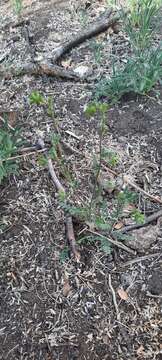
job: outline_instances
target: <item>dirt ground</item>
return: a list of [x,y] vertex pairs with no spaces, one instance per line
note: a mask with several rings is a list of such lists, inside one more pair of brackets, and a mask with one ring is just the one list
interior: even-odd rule
[[[40,165],[38,155],[34,154],[20,159],[18,174],[4,181],[0,186],[0,217],[5,225],[0,232],[0,359],[17,360],[126,360],[146,359],[151,360],[162,360],[162,228],[156,238],[152,238],[151,245],[144,244],[142,250],[133,255],[115,247],[109,255],[104,254],[98,244],[80,244],[81,263],[77,264],[72,258],[63,259],[64,249],[66,244],[64,218],[56,192],[46,168]],[[91,157],[98,148],[98,116],[88,120],[84,114],[85,106],[91,98],[98,77],[111,73],[111,55],[115,55],[117,63],[122,63],[129,52],[128,40],[120,29],[116,34],[111,29],[96,38],[103,45],[97,62],[92,40],[87,41],[70,52],[61,62],[62,66],[67,69],[76,69],[81,65],[89,68],[91,82],[62,80],[46,76],[36,76],[26,75],[9,79],[0,78],[0,111],[16,111],[16,119],[14,125],[20,125],[25,141],[35,144],[40,133],[48,140],[50,132],[54,131],[53,120],[47,116],[44,106],[37,107],[29,105],[29,96],[33,90],[39,90],[45,97],[52,96],[56,115],[63,139],[82,154],[72,153],[65,150],[68,165],[79,185],[72,195],[73,203],[80,205],[86,203],[90,196],[91,184]],[[107,112],[107,132],[104,139],[106,147],[118,153],[119,161],[116,171],[127,174],[143,189],[156,196],[162,197],[162,149],[161,145],[162,129],[162,88],[157,84],[158,98],[154,92],[145,97],[126,96],[116,105]],[[12,25],[18,21],[11,1],[0,0],[0,63],[7,67],[22,64],[31,60],[33,48],[37,58],[50,57],[52,51],[60,44],[76,33],[82,31],[86,23],[92,23],[106,8],[104,1],[54,1],[24,0],[22,16],[30,20],[28,27],[32,45],[27,44],[24,25],[16,27]],[[147,216],[160,209],[160,205],[145,198],[139,194],[139,203]],[[76,239],[82,228],[76,226],[75,231]],[[68,188],[67,179],[62,179],[64,186]],[[112,196],[107,198],[111,206]],[[153,223],[150,228],[157,226]],[[141,260],[137,258],[147,256]],[[159,31],[158,38],[162,37]]]

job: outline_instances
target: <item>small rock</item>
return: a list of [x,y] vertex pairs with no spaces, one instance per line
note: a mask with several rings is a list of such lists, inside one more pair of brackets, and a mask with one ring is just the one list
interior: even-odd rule
[[88,76],[92,75],[92,69],[85,65],[79,65],[81,66],[77,66],[74,70],[74,72],[82,78],[84,78]]
[[136,230],[134,230],[130,233],[129,234],[131,235],[131,239],[128,239],[126,242],[127,245],[131,247],[131,248],[139,251],[140,252],[145,252],[145,250],[150,248],[152,244],[153,244],[157,241],[157,237],[158,237],[160,232],[159,223],[158,224],[154,226],[150,225],[147,226]]

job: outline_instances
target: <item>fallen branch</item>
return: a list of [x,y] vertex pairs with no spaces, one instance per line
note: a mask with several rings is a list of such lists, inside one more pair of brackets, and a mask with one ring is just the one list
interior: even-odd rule
[[76,81],[81,79],[80,76],[79,76],[72,71],[68,71],[61,67],[60,66],[51,64],[50,62],[44,61],[44,62],[36,64],[32,63],[29,63],[24,65],[20,67],[11,67],[7,69],[1,65],[0,68],[0,77],[2,77],[5,79],[11,79],[12,77],[16,77],[28,74],[31,75],[46,75],[54,77],[65,78],[69,80],[74,80]]
[[110,27],[114,25],[120,18],[120,12],[116,14],[110,18],[111,13],[112,15],[112,10],[110,10],[107,15],[104,19],[97,22],[88,29],[78,34],[72,39],[62,44],[62,45],[55,49],[50,58],[50,60],[43,61],[39,63],[29,63],[24,65],[20,67],[11,67],[8,69],[1,65],[0,68],[0,77],[7,79],[9,79],[13,77],[20,76],[27,74],[34,75],[47,75],[49,76],[63,78],[76,81],[79,80],[85,80],[82,78],[73,71],[71,70],[67,70],[56,64],[60,58],[72,49],[82,43],[86,40],[91,38],[105,31]]
[[[65,210],[66,228],[66,232],[67,240],[71,248],[71,250],[74,255],[76,261],[79,261],[80,259],[80,254],[77,249],[77,246],[74,233],[72,218]],[[66,195],[66,192],[63,186],[57,176],[53,167],[52,161],[48,156],[47,152],[45,152],[45,156],[46,156],[48,162],[48,166],[49,172],[51,176],[53,182],[56,187],[57,190],[63,194]],[[45,148],[45,145],[43,139],[40,138],[38,141],[38,145],[43,149]]]
[[130,253],[134,255],[136,255],[136,251],[133,250],[128,247],[122,243],[118,241],[113,239],[110,237],[105,236],[95,231],[89,230],[91,229],[87,229],[85,230],[92,234],[99,237],[106,239],[107,239],[107,241],[121,249],[126,251],[126,252]]
[[115,231],[119,232],[123,234],[132,230],[137,229],[144,227],[145,227],[150,223],[156,220],[162,216],[162,209],[153,214],[147,217],[144,223],[138,224],[134,224],[126,226],[122,229],[118,230]]
[[122,264],[121,263],[119,267],[125,267],[130,266],[136,263],[150,259],[154,257],[158,257],[162,256],[162,253],[158,252],[158,253],[149,254],[144,256],[139,257],[128,261]]
[[46,151],[47,150],[45,147],[44,149],[39,149],[41,150],[37,149],[33,150],[35,151],[27,152],[23,152],[22,154],[10,157],[6,159],[2,159],[2,162],[12,161],[17,159],[24,158],[28,156],[30,156],[34,155],[38,153],[42,153]]
[[78,34],[71,39],[72,40],[67,41],[57,48],[52,52],[52,59],[54,63],[58,62],[58,61],[62,56],[66,54],[75,47],[81,44],[87,40],[101,33],[106,31],[109,27],[113,26],[120,18],[120,17],[119,13],[114,16],[111,19],[110,16],[112,13],[112,9],[109,10],[107,14],[103,20],[98,20],[94,25],[90,25],[90,28],[82,31],[83,32],[79,31],[79,34]]
[[155,196],[150,194],[141,188],[133,182],[131,181],[127,175],[124,175],[123,178],[124,182],[126,183],[135,189],[139,192],[146,196],[148,198],[155,202],[162,204],[162,199],[159,198]]

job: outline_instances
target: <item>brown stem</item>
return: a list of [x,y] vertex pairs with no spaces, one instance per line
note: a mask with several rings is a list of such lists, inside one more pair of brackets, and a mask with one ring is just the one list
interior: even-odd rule
[[[68,214],[67,215],[66,211],[65,209],[66,227],[66,232],[67,240],[69,244],[74,255],[76,261],[79,261],[80,259],[80,254],[77,250],[77,246],[74,233],[72,217]],[[65,195],[66,195],[66,192],[63,186],[57,176],[53,167],[52,161],[48,156],[47,151],[45,154],[48,162],[48,166],[49,172],[53,181],[54,185],[55,185],[57,190]],[[38,141],[39,146],[43,149],[45,148],[45,145],[43,139],[40,138]]]
[[78,252],[75,238],[73,226],[72,217],[67,214],[66,217],[66,234],[67,240],[71,248],[72,252],[74,255],[76,260],[79,261],[80,261],[80,253]]
[[89,229],[87,231],[92,234],[102,238],[107,239],[107,241],[116,246],[122,249],[123,250],[127,251],[127,252],[132,254],[135,255],[136,255],[136,252],[128,247],[122,243],[118,241],[113,239],[110,237],[105,236],[95,231],[93,231]]

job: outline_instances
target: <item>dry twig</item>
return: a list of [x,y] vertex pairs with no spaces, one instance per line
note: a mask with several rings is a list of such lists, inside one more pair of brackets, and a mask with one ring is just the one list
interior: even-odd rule
[[122,264],[120,264],[120,267],[125,267],[130,266],[136,263],[150,259],[154,257],[160,257],[162,254],[162,253],[158,252],[159,253],[150,254],[136,258],[128,261]]
[[139,228],[147,226],[148,224],[156,220],[162,216],[162,209],[153,214],[147,217],[144,223],[140,224],[134,224],[126,226],[123,228],[119,230],[116,230],[119,232],[124,234],[125,233],[135,229],[139,229]]
[[[79,261],[80,259],[80,254],[77,250],[77,247],[74,232],[72,218],[69,214],[66,213],[66,211],[65,210],[66,225],[66,230],[67,240],[71,248],[72,252],[74,255],[76,261]],[[48,163],[48,168],[53,182],[56,187],[57,190],[65,195],[66,193],[66,192],[63,186],[57,176],[53,167],[52,160],[48,157],[47,153],[45,153]],[[45,146],[44,141],[40,138],[38,141],[39,146],[43,149],[45,148]]]
[[155,202],[162,204],[162,199],[159,198],[150,194],[144,190],[140,188],[140,187],[130,180],[128,176],[126,175],[124,175],[123,178],[124,182],[131,186],[132,187],[136,190],[144,195],[148,198]]
[[120,314],[118,308],[117,302],[116,299],[116,295],[114,289],[112,285],[111,279],[111,275],[109,273],[109,285],[112,295],[114,305],[117,317],[117,320],[120,321]]
[[110,237],[105,236],[95,231],[89,230],[91,229],[87,229],[85,230],[92,234],[97,236],[108,240],[108,242],[109,242],[114,245],[123,250],[125,250],[125,251],[134,255],[136,255],[136,252],[128,247],[122,243],[118,241],[113,239]]

